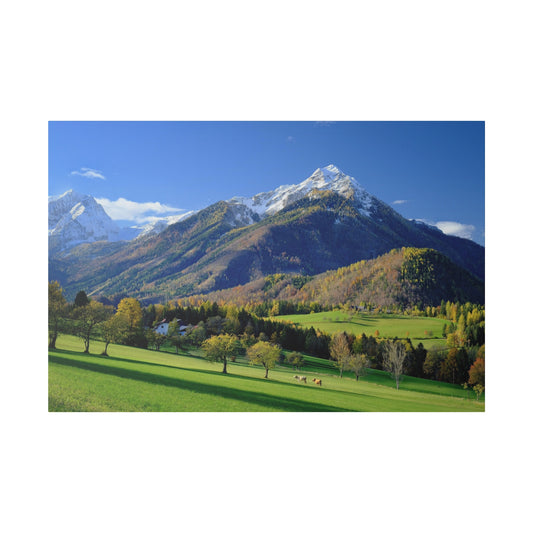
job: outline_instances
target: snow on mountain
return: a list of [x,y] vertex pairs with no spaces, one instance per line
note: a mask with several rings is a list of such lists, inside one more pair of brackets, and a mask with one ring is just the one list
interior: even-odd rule
[[186,219],[195,213],[197,211],[188,211],[188,212],[175,215],[171,215],[166,217],[158,218],[146,224],[137,226],[131,226],[128,230],[138,232],[131,238],[140,238],[153,235],[160,233],[170,225]]
[[91,195],[82,195],[71,190],[59,196],[50,196],[48,200],[49,214],[49,225],[48,230],[50,247],[64,249],[82,242],[92,242],[104,240],[110,241],[118,240],[120,229],[107,214],[101,205],[97,203]]
[[[50,247],[64,249],[83,242],[129,240],[142,238],[160,233],[170,225],[183,220],[195,213],[194,211],[163,217],[155,217],[147,224],[120,228],[109,216],[101,205],[91,195],[84,195],[70,190],[60,196],[49,196],[49,227]],[[283,185],[272,191],[259,193],[251,197],[234,197],[227,202],[232,208],[232,225],[237,226],[250,225],[265,217],[276,213],[291,204],[317,191],[333,191],[351,200],[362,216],[371,216],[373,204],[376,200],[352,177],[345,174],[335,166],[331,164],[325,167],[316,169],[306,180],[294,185]]]
[[242,197],[233,197],[228,203],[244,205],[261,217],[274,214],[294,202],[299,200],[314,191],[330,190],[348,198],[353,198],[356,207],[363,216],[371,216],[371,209],[374,199],[354,178],[345,174],[333,164],[325,167],[316,169],[310,177],[296,185],[283,185],[272,191],[257,194],[250,198]]
[[63,250],[84,242],[130,240],[160,233],[170,225],[180,221],[192,215],[194,211],[158,218],[146,224],[127,227],[119,227],[109,216],[102,205],[91,196],[82,194],[70,190],[60,195],[48,197],[48,223],[49,243],[51,248]]
[[53,230],[64,215],[75,205],[83,201],[84,196],[70,189],[61,195],[53,196],[48,196],[48,226],[49,232]]

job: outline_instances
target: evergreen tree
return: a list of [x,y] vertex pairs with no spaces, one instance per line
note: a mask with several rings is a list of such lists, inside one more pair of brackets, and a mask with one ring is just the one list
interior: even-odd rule
[[88,305],[90,300],[85,292],[86,291],[80,290],[76,295],[74,302],[74,306],[77,307],[82,307]]

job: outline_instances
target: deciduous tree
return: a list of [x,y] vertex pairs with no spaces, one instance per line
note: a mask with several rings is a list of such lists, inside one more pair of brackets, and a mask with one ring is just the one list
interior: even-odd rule
[[479,399],[484,390],[484,386],[480,384],[476,384],[473,388],[474,391],[476,395],[476,400],[480,400]]
[[143,341],[146,346],[146,342],[144,338],[142,324],[142,310],[139,301],[134,298],[122,298],[118,305],[117,312],[118,315],[123,317],[128,325],[127,329],[127,333],[124,339],[124,342],[129,345],[141,345]]
[[366,354],[361,353],[357,353],[350,356],[347,363],[348,369],[352,370],[356,377],[356,382],[362,376],[366,374],[366,369],[370,366],[370,362]]
[[287,361],[293,368],[294,369],[295,368],[299,370],[305,364],[305,360],[302,354],[298,352],[291,352],[287,357]]
[[383,367],[395,380],[397,389],[398,391],[404,368],[405,361],[407,355],[405,345],[401,342],[386,341],[382,344],[383,350]]
[[170,342],[176,349],[176,353],[179,353],[179,349],[182,348],[188,338],[186,335],[182,335],[180,321],[174,320],[169,325],[167,338]]
[[104,342],[104,348],[102,355],[108,356],[107,350],[110,343],[120,344],[123,341],[127,333],[128,327],[128,323],[123,315],[114,314],[114,315],[101,324],[101,330],[102,338]]
[[214,336],[203,342],[202,347],[205,352],[205,356],[207,360],[215,362],[222,362],[223,366],[222,373],[227,374],[227,367],[228,359],[239,354],[241,349],[241,345],[238,338],[235,335],[223,334],[222,335]]
[[188,340],[195,346],[199,346],[205,341],[207,337],[207,333],[206,328],[204,322],[200,321],[196,327],[189,329],[186,335]]
[[274,367],[276,362],[280,359],[281,351],[280,347],[276,345],[262,341],[260,341],[248,348],[246,354],[251,364],[261,364],[265,369],[265,378],[268,378],[268,371]]
[[333,337],[330,344],[330,353],[331,357],[335,362],[335,366],[339,369],[340,373],[340,377],[342,378],[343,370],[347,369],[348,362],[351,355],[351,351],[346,335],[343,333],[336,333]]
[[469,371],[469,384],[474,385],[478,385],[485,386],[485,360],[484,355],[482,357],[478,357],[474,362],[471,367]]
[[52,281],[48,283],[48,325],[49,349],[55,349],[57,338],[62,328],[62,323],[67,314],[67,303],[62,291],[60,284],[56,281]]
[[109,306],[105,306],[100,302],[93,300],[85,306],[74,308],[73,313],[73,318],[75,319],[74,330],[75,334],[83,340],[85,349],[84,348],[84,353],[89,353],[89,349],[90,341],[96,326],[109,318],[112,313],[112,307]]

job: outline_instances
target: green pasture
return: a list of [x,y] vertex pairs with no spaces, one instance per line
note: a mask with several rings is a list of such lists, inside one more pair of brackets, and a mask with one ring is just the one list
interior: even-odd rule
[[379,331],[379,338],[410,338],[415,347],[421,341],[426,349],[434,346],[444,348],[447,340],[442,337],[443,324],[450,322],[443,319],[428,317],[416,317],[399,315],[379,314],[351,314],[337,310],[307,314],[282,315],[271,318],[275,320],[289,322],[306,328],[313,327],[329,334],[344,332],[356,335],[363,333],[374,336],[376,331]]
[[[258,366],[250,366],[244,358],[228,365],[229,375],[221,374],[221,364],[206,362],[197,348],[179,355],[116,345],[109,346],[109,357],[100,356],[103,343],[91,342],[91,355],[83,354],[82,340],[69,336],[59,336],[56,350],[49,350],[49,411],[190,411],[197,412],[290,411],[484,411],[484,403],[475,401],[472,392],[453,385],[406,377],[397,391],[393,381],[387,374],[374,370],[358,381],[346,374],[341,380],[330,362],[307,356],[305,366],[298,371],[286,366],[279,366],[269,372],[269,380],[263,379],[264,369]],[[296,374],[307,376],[307,384],[299,383],[292,377]],[[322,379],[323,387],[317,386],[311,381],[313,377]]]

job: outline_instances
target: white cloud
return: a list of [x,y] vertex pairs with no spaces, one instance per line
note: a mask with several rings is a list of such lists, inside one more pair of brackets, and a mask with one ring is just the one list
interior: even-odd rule
[[407,200],[396,200],[392,202],[393,205],[397,205],[407,203]]
[[108,215],[114,220],[124,220],[131,221],[142,224],[153,221],[166,216],[184,211],[183,209],[173,207],[157,202],[137,202],[128,200],[124,198],[120,198],[114,201],[104,198],[97,198],[96,201],[102,205]]
[[102,172],[101,171],[85,167],[83,167],[78,171],[73,171],[72,170],[71,175],[77,175],[91,179],[100,179],[104,180],[106,179]]
[[437,227],[444,233],[448,235],[456,236],[468,239],[472,239],[473,234],[475,230],[475,226],[452,221],[440,221],[433,224]]
[[435,226],[445,234],[464,238],[472,240],[473,234],[476,230],[475,226],[467,224],[463,224],[459,222],[451,221],[443,221],[435,222],[424,219],[416,219],[419,221],[431,226]]

